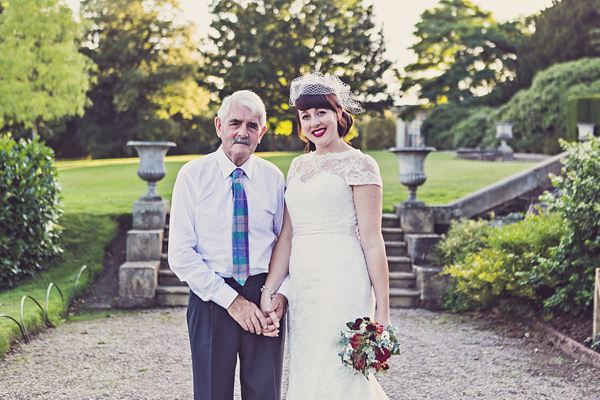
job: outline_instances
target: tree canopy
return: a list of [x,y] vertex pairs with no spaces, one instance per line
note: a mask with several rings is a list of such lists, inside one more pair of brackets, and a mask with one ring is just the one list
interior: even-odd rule
[[466,102],[474,97],[486,94],[497,84],[513,80],[517,66],[517,46],[524,34],[518,22],[498,23],[489,11],[485,11],[468,0],[440,0],[439,5],[423,13],[414,33],[419,41],[410,48],[418,55],[417,62],[406,65],[401,90],[406,92],[413,88],[418,89],[419,97],[433,104],[439,104],[447,102],[459,103]]
[[383,33],[373,24],[373,7],[363,5],[362,0],[343,1],[339,0],[261,0],[242,2],[227,0],[218,0],[213,3],[212,11],[216,18],[212,24],[208,44],[212,50],[205,52],[206,62],[200,70],[207,79],[203,83],[212,91],[217,91],[222,98],[236,90],[249,89],[260,95],[265,101],[273,130],[289,132],[290,122],[294,117],[288,106],[289,84],[295,77],[317,70],[338,75],[361,99],[366,110],[382,110],[391,105],[392,101],[382,77],[388,71],[393,72],[391,62],[384,57],[385,47]]
[[188,23],[178,23],[177,18],[180,13],[177,0],[155,0],[151,2],[140,0],[84,0],[81,5],[82,16],[91,22],[82,51],[97,63],[96,82],[89,93],[93,104],[78,124],[78,135],[86,144],[95,157],[113,157],[133,153],[125,146],[128,140],[174,140],[181,136],[182,122],[206,111],[210,95],[200,88],[196,82],[199,59],[197,44],[193,39],[193,26]]
[[0,13],[0,80],[0,127],[9,124],[20,124],[32,129],[33,136],[37,136],[38,128],[43,122],[53,120],[67,115],[82,114],[86,103],[86,93],[89,87],[89,71],[93,65],[87,57],[78,52],[79,40],[81,36],[80,26],[73,18],[71,10],[58,0],[10,0],[4,1]]

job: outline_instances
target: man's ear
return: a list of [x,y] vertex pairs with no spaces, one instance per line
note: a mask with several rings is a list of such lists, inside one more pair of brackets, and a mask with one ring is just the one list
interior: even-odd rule
[[260,143],[262,139],[263,136],[265,135],[267,127],[265,126],[267,125],[263,126],[261,133],[259,135],[258,139],[258,143]]
[[219,117],[215,117],[214,122],[215,127],[217,135],[220,139],[221,136],[221,133],[222,123]]

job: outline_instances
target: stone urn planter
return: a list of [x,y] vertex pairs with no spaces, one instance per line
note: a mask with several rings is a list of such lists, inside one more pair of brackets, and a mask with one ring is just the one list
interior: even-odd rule
[[426,182],[426,177],[424,169],[425,159],[430,152],[436,151],[436,149],[432,147],[403,147],[401,148],[393,148],[389,150],[397,156],[399,164],[399,174],[398,178],[399,182],[408,188],[409,192],[409,197],[406,203],[422,203],[417,200],[416,194],[418,186],[419,186]]
[[597,124],[591,123],[579,123],[577,124],[578,132],[578,139],[583,142],[588,140],[591,138],[590,137],[594,136],[594,129],[596,125]]
[[508,122],[497,122],[496,125],[496,138],[501,140],[501,144],[498,150],[502,153],[504,160],[510,160],[514,159],[514,153],[512,148],[505,142],[513,138],[512,130],[513,124]]
[[140,159],[140,163],[137,173],[139,177],[147,182],[148,186],[148,190],[147,194],[141,197],[140,201],[150,202],[163,200],[162,196],[158,195],[156,188],[157,182],[163,178],[166,174],[165,164],[164,162],[166,153],[171,148],[177,145],[172,142],[133,141],[128,141],[127,146],[135,147]]

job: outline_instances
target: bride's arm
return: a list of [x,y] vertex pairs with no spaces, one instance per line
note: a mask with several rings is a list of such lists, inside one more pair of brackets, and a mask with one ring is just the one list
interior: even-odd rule
[[[289,260],[291,252],[292,240],[292,230],[291,221],[286,207],[285,206],[282,228],[276,243],[270,260],[269,269],[265,284],[266,290],[263,291],[261,298],[261,309],[264,313],[266,311],[271,302],[270,293],[275,293],[287,275],[289,270]],[[284,296],[278,293],[276,296]]]
[[377,308],[377,321],[385,326],[391,325],[389,297],[389,272],[384,242],[381,229],[382,213],[382,186],[368,184],[370,185],[359,185],[353,186],[353,190],[354,200],[357,216],[361,245],[365,258],[370,279],[375,293]]

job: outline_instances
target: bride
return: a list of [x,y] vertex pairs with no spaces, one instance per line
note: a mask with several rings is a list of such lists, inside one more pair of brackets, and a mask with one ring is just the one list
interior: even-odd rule
[[283,227],[273,253],[261,300],[261,309],[276,321],[276,315],[270,307],[271,298],[285,277],[290,275],[289,302],[289,339],[290,362],[287,400],[336,399],[388,399],[372,374],[368,379],[343,364],[338,354],[342,347],[338,342],[341,331],[346,329],[346,323],[365,316],[373,317],[377,305],[377,321],[384,326],[390,325],[389,290],[389,275],[384,243],[381,232],[382,204],[382,183],[378,166],[373,158],[351,147],[344,140],[353,123],[352,113],[362,112],[362,108],[345,84],[335,76],[314,73],[293,79],[290,90],[290,105],[295,107],[301,138],[314,144],[316,150],[299,156],[293,160],[288,173]]

